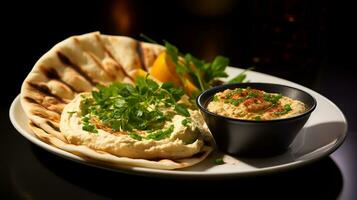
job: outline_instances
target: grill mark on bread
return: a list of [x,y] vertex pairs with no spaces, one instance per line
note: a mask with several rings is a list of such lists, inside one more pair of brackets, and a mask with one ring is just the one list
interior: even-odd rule
[[145,61],[144,52],[142,47],[142,43],[137,41],[136,44],[136,48],[135,48],[139,58],[141,68],[146,71],[148,71],[148,67],[145,65]]
[[116,63],[115,67],[119,70],[123,72],[122,73],[132,81],[134,82],[134,81],[133,77],[132,77],[128,74],[124,68],[115,58],[112,54],[105,46],[105,45],[102,44],[101,40],[100,35],[95,35],[95,37],[98,42],[102,47],[106,54]]
[[63,81],[55,69],[53,68],[40,67],[40,69],[45,75],[48,79],[51,79],[56,80],[67,86],[69,89],[77,93],[84,92],[82,91],[77,90],[70,85]]
[[124,68],[114,57],[111,53],[110,51],[105,48],[107,53],[108,53],[109,57],[114,61],[115,61],[117,67],[122,71],[124,75],[130,79],[130,80],[134,82],[134,79],[128,74]]
[[90,52],[86,52],[93,61],[101,68],[112,81],[116,79],[116,78],[115,74],[113,74],[107,71],[102,64],[94,54]]
[[40,128],[41,130],[41,127],[34,123],[35,122],[29,121],[29,124],[34,127],[36,128]]
[[32,89],[33,90],[37,91],[44,95],[44,96],[48,96],[53,97],[60,102],[65,104],[66,102],[60,97],[54,94],[52,94],[51,90],[45,85],[41,85],[29,82],[27,82],[28,84]]
[[58,50],[57,55],[58,57],[61,62],[66,65],[70,67],[83,77],[93,86],[97,85],[98,83],[98,81],[96,81],[93,79],[84,71],[76,64],[72,62],[69,58],[59,51]]
[[[35,133],[37,137],[45,142],[56,146],[69,152],[80,156],[86,159],[94,159],[103,160],[97,162],[103,162],[104,157],[100,157],[100,154],[112,154],[105,151],[97,150],[86,147],[88,149],[80,148],[73,148],[68,141],[63,139],[58,127],[58,123],[47,118],[56,118],[60,119],[60,110],[53,107],[60,107],[66,105],[59,102],[55,97],[47,95],[40,91],[34,89],[26,83],[28,81],[41,86],[44,85],[53,94],[59,96],[64,102],[68,103],[70,95],[69,91],[78,92],[71,87],[75,87],[78,90],[89,90],[92,83],[70,66],[64,64],[56,65],[60,60],[53,62],[54,66],[50,65],[44,63],[45,71],[41,71],[42,64],[36,65],[33,72],[39,72],[43,74],[33,74],[36,76],[30,76],[25,82],[23,95],[29,95],[28,98],[24,96],[22,97],[27,113],[33,121],[29,120],[29,125]],[[100,54],[96,56],[96,52],[89,48],[87,52],[79,50],[79,55],[83,53],[93,53],[96,59],[101,63],[105,70],[121,80],[123,75],[132,80],[135,76],[129,76],[128,74],[132,75],[131,66],[126,66],[124,61],[127,58],[117,57],[116,52],[112,45],[112,41],[106,39],[105,36],[101,36],[97,33],[90,35],[91,39],[98,37],[102,38],[102,45],[109,49],[105,52],[99,52]],[[60,51],[85,72],[88,76],[96,81],[101,82],[103,79],[106,83],[112,77],[104,76],[104,71],[99,71],[102,76],[98,76],[91,70],[86,68],[88,60],[78,61],[65,51],[58,50],[62,48],[55,48],[50,55],[57,59],[57,51]],[[138,57],[130,58],[130,63],[134,60],[135,69],[141,61],[140,69],[150,68],[152,56],[151,51],[146,51],[146,47],[144,43],[140,43],[143,52],[140,54],[134,49],[129,49],[135,51],[132,53],[138,53]],[[177,161],[169,159],[157,159],[159,166],[177,167],[170,164],[187,165],[186,161]],[[130,42],[130,48],[135,48],[135,42]],[[96,64],[89,60],[92,64],[88,67],[101,67],[99,66],[92,66]],[[137,164],[136,159],[132,159],[135,167]],[[48,109],[56,109],[59,114]],[[91,57],[85,55],[86,59],[94,59]],[[78,39],[83,43],[85,39],[83,41],[80,36]],[[41,118],[31,113],[42,116]],[[57,141],[59,140],[65,141],[64,143]],[[91,48],[93,44],[88,43]],[[119,159],[118,165],[122,163]],[[105,54],[103,61],[103,53]],[[92,152],[97,152],[97,155]],[[87,46],[82,47],[86,49]],[[108,66],[106,65],[108,60]],[[51,62],[53,61],[51,57]]]
[[30,103],[37,104],[39,104],[36,100],[30,97],[24,97],[24,99]]
[[54,124],[50,121],[46,121],[47,126],[48,125],[55,130],[55,131],[60,132],[60,131],[59,127]]
[[77,43],[78,47],[82,49],[81,50],[89,56],[97,65],[101,70],[103,70],[110,79],[114,80],[116,79],[115,75],[107,71],[102,64],[95,54],[89,51],[87,51],[84,49],[82,47],[80,39],[79,39],[75,37],[76,38],[72,38],[74,39],[75,43]]
[[44,119],[48,119],[50,120],[58,123],[60,118],[59,114],[54,112],[55,114],[56,115],[52,115],[52,116],[44,112],[36,111],[35,111],[30,112],[34,115]]
[[[49,133],[47,132],[42,128],[33,122],[31,120],[28,125],[30,126],[30,128],[34,129],[38,129],[42,131],[46,134],[49,135]],[[49,136],[43,137],[38,136],[36,132],[35,131],[35,135],[41,139],[43,141],[49,144],[51,144],[50,139],[47,137]]]
[[59,111],[53,109],[49,109],[48,107],[43,106],[41,102],[39,102],[34,99],[30,97],[24,97],[24,99],[30,103],[35,104],[41,107],[42,108],[46,109],[46,110],[54,112],[60,115],[61,113],[62,112],[57,112]]

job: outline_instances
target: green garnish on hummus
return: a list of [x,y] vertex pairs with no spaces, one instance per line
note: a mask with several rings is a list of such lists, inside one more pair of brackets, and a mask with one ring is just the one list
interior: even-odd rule
[[[104,126],[111,129],[115,132],[132,132],[128,135],[134,139],[138,140],[147,139],[160,140],[169,137],[174,129],[174,125],[166,123],[171,120],[174,115],[181,115],[189,118],[190,114],[188,110],[189,104],[179,102],[184,93],[182,89],[176,88],[170,83],[165,83],[160,85],[147,77],[137,79],[135,85],[124,83],[114,83],[106,87],[102,86],[98,86],[98,91],[94,91],[89,95],[83,95],[80,108],[82,115],[83,130],[90,132],[97,133],[96,125]],[[144,137],[137,132],[143,133],[147,133]]]
[[284,118],[291,117],[305,112],[306,108],[304,103],[300,101],[292,99],[281,94],[272,93],[268,93],[264,91],[250,88],[244,88],[228,89],[222,92],[217,93],[213,96],[213,100],[208,104],[208,110],[217,114],[233,118],[259,121],[264,120],[268,120]]

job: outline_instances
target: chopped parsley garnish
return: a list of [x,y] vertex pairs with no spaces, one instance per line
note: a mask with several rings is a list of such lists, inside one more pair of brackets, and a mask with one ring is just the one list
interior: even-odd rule
[[213,101],[217,102],[218,100],[219,102],[219,97],[216,95],[213,96]]
[[147,135],[146,139],[161,140],[170,136],[174,129],[174,125],[171,125],[168,129],[164,130],[159,130],[155,132],[151,133],[148,135]]
[[[251,92],[247,93],[249,94],[244,97],[240,98],[236,99],[238,98],[233,99],[232,97],[235,95],[240,95],[244,90],[241,88],[237,88],[229,92],[225,97],[227,98],[223,101],[226,103],[229,103],[235,106],[237,106],[242,103],[246,100],[250,98],[258,97],[258,94]],[[251,89],[247,87],[246,90],[247,90]]]
[[[258,121],[267,120],[277,118],[283,118],[284,116],[280,117],[281,115],[285,115],[293,110],[291,104],[287,104],[283,102],[296,102],[303,103],[296,100],[286,97],[281,94],[273,93],[268,93],[262,90],[256,89],[252,89],[249,87],[244,88],[228,89],[217,93],[213,97],[222,97],[217,100],[221,103],[219,104],[212,104],[207,106],[211,111],[224,116],[227,116],[239,119],[246,119]],[[226,111],[228,107],[229,111]],[[269,115],[264,115],[267,113]],[[212,99],[215,101],[215,98]]]
[[231,102],[234,106],[238,106],[240,104],[239,101],[233,101],[235,100],[231,101]]
[[174,109],[178,114],[188,117],[190,116],[190,114],[188,110],[186,105],[184,104],[178,103],[180,104],[176,104]]
[[188,126],[189,123],[190,125],[191,121],[189,118],[184,118],[186,119],[182,120],[181,124],[185,126]]
[[137,140],[141,141],[142,140],[142,136],[141,136],[136,133],[129,133],[129,136],[134,139]]
[[[165,83],[160,85],[147,77],[144,78],[140,77],[136,80],[135,85],[124,83],[114,83],[106,87],[97,85],[98,91],[93,91],[89,96],[82,96],[81,107],[82,115],[87,116],[82,118],[83,128],[91,132],[97,131],[94,125],[90,124],[89,117],[94,117],[100,121],[103,125],[110,127],[114,131],[126,131],[130,132],[141,131],[152,132],[146,138],[151,139],[160,140],[170,135],[174,127],[168,129],[163,131],[166,121],[171,120],[174,114],[182,115],[186,117],[190,116],[187,105],[181,103],[177,103],[181,98],[184,93],[182,89],[176,88],[170,83]],[[141,135],[135,134],[129,134],[130,137],[140,140]],[[165,110],[173,110],[170,112],[165,112]]]
[[282,115],[286,114],[292,110],[291,106],[289,105],[291,104],[285,104],[283,108],[284,108],[284,110],[280,112],[276,112],[273,114],[278,115]]
[[90,124],[84,124],[82,128],[83,128],[83,130],[93,133],[98,133],[98,131],[96,127],[94,125]]
[[282,96],[281,94],[275,94],[277,95],[266,93],[265,93],[263,97],[264,97],[264,100],[270,102],[275,105],[276,103],[277,105],[277,103]]
[[238,99],[234,100],[234,99],[230,102],[235,106],[237,106],[245,100],[244,98],[240,98],[242,99]]
[[226,95],[226,98],[230,98],[235,95],[237,94],[241,94],[243,90],[242,88],[237,88],[233,90]]
[[83,124],[82,129],[89,132],[94,133],[98,133],[98,131],[95,125],[91,124],[90,122],[90,118],[87,116],[83,117],[82,118],[82,122]]
[[243,98],[239,99],[226,99],[225,98],[224,103],[229,103],[235,105],[233,106],[237,106],[245,100],[246,99]]
[[258,94],[251,92],[247,95],[247,98],[253,98],[258,97]]
[[214,160],[214,164],[219,165],[225,164],[224,160],[222,159],[224,158],[218,158]]

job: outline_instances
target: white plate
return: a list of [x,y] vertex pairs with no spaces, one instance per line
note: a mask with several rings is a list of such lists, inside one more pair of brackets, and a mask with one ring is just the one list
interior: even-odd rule
[[[247,75],[249,81],[254,82],[261,82],[283,84],[301,89],[309,93],[317,99],[317,106],[307,123],[295,139],[291,146],[290,150],[283,154],[275,157],[254,159],[244,159],[237,157],[233,157],[216,152],[199,164],[191,167],[179,170],[161,170],[138,167],[132,167],[114,168],[93,164],[75,155],[49,145],[36,138],[27,125],[28,120],[22,109],[18,96],[13,102],[10,109],[10,119],[14,126],[22,135],[33,143],[46,150],[65,158],[85,164],[116,171],[145,175],[181,178],[215,178],[234,177],[252,175],[275,172],[303,165],[311,162],[328,155],[338,148],[342,143],[346,137],[347,123],[343,114],[337,106],[329,100],[316,92],[295,83],[282,79],[261,73],[250,71]],[[228,67],[227,72],[232,78],[243,70],[241,69]],[[217,165],[213,164],[213,159],[223,156],[226,163],[222,165]]]

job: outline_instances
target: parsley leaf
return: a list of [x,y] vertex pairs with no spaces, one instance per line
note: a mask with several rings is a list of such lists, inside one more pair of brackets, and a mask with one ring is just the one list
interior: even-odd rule
[[227,72],[226,74],[225,70],[229,63],[229,59],[225,57],[221,56],[217,56],[213,61],[212,63],[207,65],[206,69],[207,79],[209,81],[215,79],[215,78],[228,77]]
[[184,118],[186,119],[182,120],[181,124],[187,127],[189,123],[190,124],[192,121],[188,118]]
[[186,105],[181,103],[177,104],[176,104],[174,109],[177,113],[186,117],[189,117],[190,115],[189,111],[188,110]]
[[[194,99],[200,93],[207,89],[217,85],[222,82],[218,79],[228,77],[228,74],[225,72],[226,68],[229,64],[229,59],[223,56],[218,55],[214,58],[212,62],[208,62],[201,60],[189,53],[182,54],[177,47],[168,41],[164,40],[164,44],[166,48],[166,52],[175,65],[177,74],[180,81],[184,88],[189,91],[189,95]],[[229,83],[238,83],[243,82],[246,78],[246,72],[254,68],[252,67],[247,69],[242,72],[237,76],[230,80]],[[153,40],[144,34],[140,34],[141,37],[150,42],[157,44],[157,42]],[[195,85],[193,88],[191,84]]]
[[129,133],[129,136],[134,139],[137,140],[141,141],[142,140],[142,136],[141,136],[136,133]]
[[[183,86],[186,87],[187,77],[194,85],[199,91],[192,91],[191,96],[195,97],[194,96],[203,91],[209,88],[214,86],[218,78],[223,78],[228,76],[225,70],[229,63],[229,59],[225,57],[221,56],[217,56],[211,63],[199,59],[188,53],[182,56],[180,52],[177,47],[170,43],[166,41],[164,41],[167,53],[170,57],[176,67],[176,71]],[[180,55],[182,59],[180,61]]]
[[282,115],[286,114],[292,110],[291,106],[289,105],[291,104],[285,104],[283,108],[284,108],[284,110],[280,112],[276,112],[273,114],[278,115]]
[[83,117],[82,118],[82,122],[83,124],[82,129],[89,132],[94,133],[98,133],[98,131],[95,125],[91,124],[90,122],[90,118],[87,116]]
[[94,125],[89,124],[85,124],[84,126],[83,124],[83,130],[93,133],[98,133],[98,131]]
[[275,105],[279,100],[281,97],[282,99],[282,95],[280,94],[275,95],[273,94],[265,93],[263,96],[264,100],[270,102]]
[[174,129],[174,125],[171,125],[168,129],[164,130],[159,130],[153,133],[151,133],[148,135],[147,135],[146,139],[161,140],[170,136]]
[[258,97],[258,94],[252,92],[248,93],[248,94],[246,98],[253,98]]
[[246,69],[240,73],[235,77],[228,81],[228,83],[241,83],[245,80],[247,75],[246,76],[246,72],[254,69],[256,67],[251,67],[247,69]]
[[213,161],[215,163],[213,164],[220,165],[225,164],[224,160],[222,159],[224,158],[218,158]]

